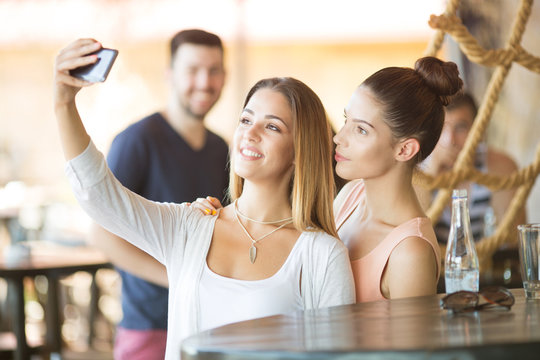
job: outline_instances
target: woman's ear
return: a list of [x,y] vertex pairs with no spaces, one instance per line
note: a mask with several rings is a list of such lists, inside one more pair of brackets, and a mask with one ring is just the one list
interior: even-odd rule
[[411,160],[418,153],[420,149],[420,145],[417,139],[412,138],[408,138],[397,143],[396,147],[396,151],[395,160],[405,162]]

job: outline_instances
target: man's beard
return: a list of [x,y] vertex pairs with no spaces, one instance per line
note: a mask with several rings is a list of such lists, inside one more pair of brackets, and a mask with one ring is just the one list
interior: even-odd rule
[[192,107],[188,104],[181,102],[181,106],[184,112],[188,115],[201,121],[203,121],[208,113],[211,109],[215,103],[210,106],[209,109],[202,114],[194,112],[192,109]]
[[186,114],[201,121],[203,121],[207,115],[211,110],[217,102],[220,94],[218,92],[216,98],[216,92],[209,89],[205,91],[207,93],[208,97],[213,99],[211,103],[203,110],[198,112],[194,110],[194,106],[191,105],[190,100],[190,96],[183,97],[179,97],[179,104],[184,112]]

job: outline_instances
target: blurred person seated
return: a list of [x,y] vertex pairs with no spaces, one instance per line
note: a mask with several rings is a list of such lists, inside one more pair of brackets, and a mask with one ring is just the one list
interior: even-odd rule
[[[435,176],[452,171],[458,155],[464,145],[477,113],[477,106],[473,97],[466,92],[456,96],[446,108],[445,115],[445,123],[439,140],[433,152],[422,164],[422,170],[430,175]],[[492,235],[498,223],[503,217],[516,191],[515,189],[502,190],[493,192],[486,187],[467,181],[455,187],[468,189],[469,203],[469,212],[474,240],[478,241],[484,237]],[[516,171],[518,167],[512,158],[506,154],[494,149],[482,141],[477,148],[474,166],[481,171],[496,175],[509,175]],[[434,227],[439,243],[446,245],[448,237],[451,218],[451,208],[449,203]],[[419,195],[425,208],[429,207],[436,193],[417,188]],[[523,208],[515,219],[515,226],[526,222],[525,208]],[[515,248],[517,233],[512,232],[516,237],[507,241],[503,248]]]

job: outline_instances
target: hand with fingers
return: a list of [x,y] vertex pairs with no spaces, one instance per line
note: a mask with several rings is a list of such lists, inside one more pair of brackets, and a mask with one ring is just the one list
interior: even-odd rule
[[102,48],[102,45],[94,39],[80,39],[73,42],[59,52],[56,58],[54,69],[54,108],[57,120],[60,137],[66,160],[71,160],[83,152],[87,147],[91,139],[87,133],[76,106],[75,97],[79,90],[83,87],[89,86],[94,83],[76,78],[70,75],[69,71],[79,67],[95,63],[98,59],[97,55],[92,53]]
[[209,196],[205,197],[207,198],[197,198],[196,201],[191,203],[190,206],[191,206],[199,210],[205,215],[215,215],[217,214],[217,210],[223,207],[221,203],[217,198]]
[[76,95],[81,88],[92,85],[92,82],[79,79],[70,75],[69,71],[82,66],[93,64],[98,60],[98,56],[92,53],[102,48],[102,44],[93,39],[78,39],[60,51],[56,58],[54,72],[54,98],[55,106],[61,106],[66,105],[74,101]]

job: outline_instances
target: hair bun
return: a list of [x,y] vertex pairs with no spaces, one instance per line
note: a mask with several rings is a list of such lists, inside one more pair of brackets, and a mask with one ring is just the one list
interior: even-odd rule
[[443,105],[448,105],[452,96],[458,93],[463,88],[463,82],[459,75],[459,71],[457,65],[453,62],[445,62],[435,57],[424,57],[417,60],[415,64],[415,71],[424,79],[427,86],[437,95],[438,95]]

